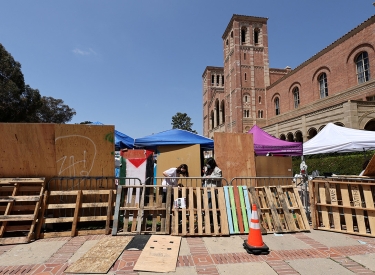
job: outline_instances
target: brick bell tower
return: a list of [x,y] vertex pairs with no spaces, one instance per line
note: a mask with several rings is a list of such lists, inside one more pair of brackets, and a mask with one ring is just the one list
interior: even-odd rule
[[270,85],[268,46],[267,23],[268,18],[238,15],[233,15],[222,37],[223,41],[224,69],[225,85],[224,84],[225,120],[225,132],[241,133],[246,132],[256,123],[261,127],[265,125],[266,113],[266,87]]

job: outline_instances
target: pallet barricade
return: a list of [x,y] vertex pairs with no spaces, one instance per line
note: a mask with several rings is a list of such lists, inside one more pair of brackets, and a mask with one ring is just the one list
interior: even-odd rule
[[45,178],[0,178],[0,220],[1,224],[0,231],[0,244],[7,244],[26,243],[36,238],[34,233],[37,222],[40,206],[42,199],[45,186]]
[[312,223],[314,229],[318,229],[365,236],[375,237],[375,208],[374,204],[375,188],[375,183],[374,179],[367,178],[354,178],[336,177],[334,178],[315,178],[309,182],[310,198],[311,205]]
[[[117,189],[116,203],[113,226],[112,231],[112,235],[152,234],[169,234],[170,226],[171,193],[171,187],[166,188],[162,186],[146,185],[137,185],[127,186],[119,185]],[[140,199],[136,200],[138,196]]]
[[172,235],[187,236],[220,236],[229,235],[227,213],[225,204],[224,191],[223,187],[173,187],[173,199],[181,198],[185,200],[180,207],[174,205],[172,212]]

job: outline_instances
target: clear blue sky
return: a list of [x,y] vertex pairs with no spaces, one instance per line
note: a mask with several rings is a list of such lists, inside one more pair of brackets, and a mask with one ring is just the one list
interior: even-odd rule
[[179,112],[186,113],[191,117],[194,129],[202,135],[202,74],[207,66],[223,66],[222,35],[233,14],[237,14],[269,18],[268,23],[270,67],[275,68],[296,67],[369,18],[375,13],[374,1],[362,0],[156,0],[85,0],[25,1],[2,1],[0,21],[0,42],[22,66],[26,84],[40,91],[41,95],[62,99],[64,103],[75,109],[77,114],[70,123],[79,123],[85,121],[96,121],[115,126],[116,130],[136,138],[171,129],[172,116]]

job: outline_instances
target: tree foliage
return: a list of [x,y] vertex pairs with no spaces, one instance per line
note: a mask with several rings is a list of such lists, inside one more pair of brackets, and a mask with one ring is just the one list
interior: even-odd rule
[[65,123],[71,120],[76,113],[75,110],[64,104],[63,100],[50,97],[41,97],[39,90],[31,88],[30,86],[25,84],[24,77],[21,68],[21,64],[15,60],[10,53],[9,54],[1,43],[0,45],[0,122],[32,122]]
[[197,131],[193,130],[192,131],[193,122],[192,124],[191,119],[186,113],[182,113],[178,112],[172,118],[172,128],[175,129],[180,129],[192,132],[196,134],[197,134]]

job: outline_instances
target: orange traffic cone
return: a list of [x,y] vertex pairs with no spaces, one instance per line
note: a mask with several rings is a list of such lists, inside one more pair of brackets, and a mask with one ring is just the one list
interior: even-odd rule
[[267,245],[263,243],[260,227],[257,210],[256,204],[252,204],[252,214],[250,226],[250,229],[247,242],[245,240],[243,245],[245,249],[249,254],[253,254],[257,255],[262,254],[267,254],[269,253],[269,249]]

